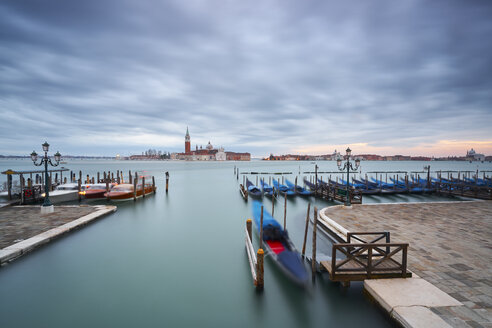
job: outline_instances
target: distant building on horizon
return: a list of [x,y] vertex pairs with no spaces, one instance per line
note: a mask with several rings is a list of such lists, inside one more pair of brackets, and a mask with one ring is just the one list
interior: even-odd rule
[[201,161],[226,161],[230,160],[235,161],[250,161],[251,157],[250,153],[245,152],[247,153],[226,152],[223,147],[218,148],[220,149],[215,149],[209,141],[204,150],[201,145],[199,149],[197,144],[195,150],[191,151],[191,140],[188,127],[187,128],[185,138],[185,149],[184,153],[171,153],[171,159],[176,160]]
[[466,160],[475,161],[483,161],[485,160],[485,156],[484,154],[480,154],[476,153],[474,149],[472,148],[471,150],[467,151],[466,158]]

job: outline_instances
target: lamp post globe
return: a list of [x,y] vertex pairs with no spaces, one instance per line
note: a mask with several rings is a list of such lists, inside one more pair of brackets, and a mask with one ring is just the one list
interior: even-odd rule
[[61,155],[57,150],[57,153],[54,154],[55,161],[58,163],[59,161],[60,163]]
[[49,150],[49,144],[45,141],[46,142],[42,144],[43,150],[44,152],[48,152]]

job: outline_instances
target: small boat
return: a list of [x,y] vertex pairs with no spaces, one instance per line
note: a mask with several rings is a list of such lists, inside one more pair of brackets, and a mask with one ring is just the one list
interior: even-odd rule
[[[113,187],[108,193],[104,193],[104,197],[108,197],[112,200],[117,201],[123,201],[132,200],[134,197],[134,184],[120,184]],[[137,183],[136,198],[139,198],[143,196],[145,191],[145,195],[152,193],[156,190],[154,188],[151,183],[146,183],[142,191],[142,183],[138,184]]]
[[273,196],[273,187],[272,187],[265,182],[263,181],[265,180],[261,179],[260,182],[262,189],[263,192],[266,196],[271,197]]
[[298,195],[305,196],[311,196],[312,194],[312,192],[298,185],[296,185],[288,180],[286,179],[285,181],[287,186],[291,189],[293,189]]
[[[85,185],[85,190],[80,192],[81,195],[86,199],[101,199],[105,198],[105,193],[107,192],[105,183],[100,183],[96,184],[91,184]],[[110,183],[108,185],[110,191],[116,184]]]
[[246,183],[247,189],[249,196],[253,197],[254,198],[261,198],[262,196],[262,191],[256,186],[248,179],[246,177]]
[[[76,183],[67,183],[56,186],[55,190],[49,192],[49,199],[52,204],[78,200],[79,195],[78,184]],[[81,191],[85,191],[85,185],[81,185]],[[41,198],[44,199],[45,197],[44,191],[41,195]]]
[[[274,218],[264,209],[263,212],[263,241],[266,252],[273,258],[275,262],[287,276],[300,285],[305,285],[308,281],[308,276],[300,255],[292,242],[289,238],[288,234]],[[261,219],[261,208],[262,204],[258,201],[253,201],[253,215],[258,233],[260,233]]]
[[296,192],[292,189],[291,189],[285,185],[279,183],[277,180],[273,179],[272,181],[275,189],[279,191],[282,194],[288,196],[295,196]]

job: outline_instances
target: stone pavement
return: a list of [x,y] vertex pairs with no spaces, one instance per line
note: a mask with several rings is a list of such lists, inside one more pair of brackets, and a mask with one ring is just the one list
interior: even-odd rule
[[336,206],[325,209],[325,215],[349,231],[382,231],[386,230],[391,232],[391,242],[409,242],[408,265],[410,270],[461,302],[465,306],[439,307],[430,309],[453,327],[492,327],[492,201],[471,201],[467,202],[381,204],[354,205],[350,208]]
[[83,206],[55,206],[55,212],[43,215],[40,214],[40,206],[11,206],[0,208],[0,249],[29,238],[52,229],[96,211],[95,207],[81,205]]

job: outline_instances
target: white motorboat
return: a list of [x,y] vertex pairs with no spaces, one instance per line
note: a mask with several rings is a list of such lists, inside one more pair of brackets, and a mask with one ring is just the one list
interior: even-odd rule
[[[49,192],[49,199],[52,204],[61,203],[63,202],[74,201],[78,199],[78,183],[66,183],[68,184],[63,184],[56,187],[53,191]],[[40,198],[44,199],[46,193],[42,193]],[[85,185],[81,185],[81,191],[85,190]]]

